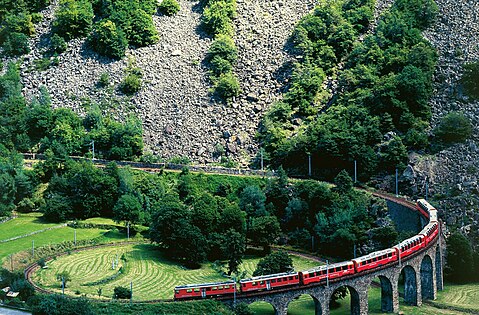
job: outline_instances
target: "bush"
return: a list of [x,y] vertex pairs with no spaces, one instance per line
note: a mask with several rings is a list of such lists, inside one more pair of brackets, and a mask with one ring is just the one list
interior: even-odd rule
[[86,36],[90,31],[92,26],[94,14],[91,2],[87,0],[61,0],[59,9],[55,12],[55,19],[53,22],[53,28],[55,33],[68,40],[77,37]]
[[57,34],[55,34],[51,37],[50,46],[52,51],[59,54],[65,52],[67,48],[67,44],[64,39]]
[[3,45],[4,53],[5,55],[13,57],[20,56],[24,54],[26,54],[30,52],[30,46],[29,48],[28,37],[24,34],[15,32],[8,35]]
[[113,298],[118,299],[130,299],[132,295],[132,293],[130,289],[124,287],[118,286],[114,288],[114,293]]
[[223,74],[220,77],[216,85],[215,89],[215,93],[216,93],[221,97],[224,99],[230,98],[239,95],[241,91],[239,83],[236,77],[230,72],[229,73]]
[[94,50],[103,55],[116,59],[121,59],[125,54],[128,44],[128,42],[124,33],[121,29],[117,28],[116,24],[110,20],[106,19],[95,24],[92,34],[90,36],[89,40]]
[[209,49],[208,54],[208,60],[212,60],[215,57],[220,57],[225,60],[232,64],[236,62],[237,58],[237,53],[238,55],[237,49],[233,40],[229,35],[223,35],[219,34],[216,38]]
[[158,33],[154,24],[151,16],[144,11],[140,9],[132,12],[127,27],[126,35],[128,39],[130,45],[133,45],[141,47],[149,45],[156,43],[159,39]]
[[109,73],[105,72],[103,73],[102,73],[98,82],[98,85],[101,87],[107,87],[105,86],[109,85],[110,79]]
[[21,33],[29,36],[33,35],[35,31],[31,15],[25,12],[20,13],[7,15],[1,24],[0,33],[0,42],[4,41],[8,38],[10,34],[15,33]]
[[470,97],[475,99],[479,99],[479,62],[474,62],[476,63],[470,63],[465,65],[464,68],[464,72],[463,76],[461,80],[464,86],[466,92]]
[[124,94],[131,95],[138,92],[141,88],[142,83],[141,76],[137,74],[133,73],[128,73],[121,83],[120,84],[120,89]]
[[230,0],[228,1],[213,1],[209,6],[204,9],[202,20],[207,30],[210,34],[217,35],[217,34],[232,35],[233,33],[232,19],[236,13],[236,4],[235,0]]
[[171,16],[175,14],[180,10],[180,6],[178,2],[175,0],[163,0],[159,6],[159,8],[158,8],[160,12],[166,15]]
[[445,143],[453,143],[462,142],[471,136],[472,132],[472,127],[470,122],[468,118],[464,116],[464,114],[460,112],[451,112],[442,118],[441,121],[434,131],[436,137],[441,141]]

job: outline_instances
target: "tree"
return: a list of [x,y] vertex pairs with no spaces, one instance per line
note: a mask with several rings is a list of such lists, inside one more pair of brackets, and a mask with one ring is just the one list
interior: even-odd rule
[[286,272],[289,272],[293,270],[293,262],[291,258],[288,253],[282,250],[280,250],[272,253],[261,259],[258,263],[256,269],[253,274],[253,276],[257,276],[271,274]]
[[280,226],[278,220],[275,216],[260,216],[262,217],[253,218],[249,232],[249,236],[253,244],[264,248],[264,252],[269,253],[270,251],[270,246],[279,236],[281,232]]
[[470,120],[461,112],[451,112],[442,118],[438,126],[434,130],[435,136],[439,139],[445,143],[453,143],[462,142],[469,138],[472,134],[472,126]]
[[447,259],[446,257],[447,264],[445,270],[445,276],[450,280],[455,282],[464,283],[470,281],[470,275],[473,269],[473,252],[471,244],[469,240],[460,232],[456,231],[447,239]]
[[118,286],[114,288],[114,292],[113,297],[115,299],[130,299],[132,295],[132,293],[130,289],[124,287]]
[[128,42],[124,33],[121,29],[117,28],[116,24],[110,20],[106,19],[100,21],[94,25],[93,31],[89,39],[92,46],[99,54],[107,56],[116,59],[120,59],[125,56],[125,52],[128,46]]
[[125,225],[130,224],[141,224],[144,222],[145,214],[139,201],[137,197],[133,195],[129,194],[125,194],[120,197],[115,205],[113,209],[113,214],[115,222],[121,222],[121,221],[125,222]]
[[85,298],[75,299],[62,295],[51,294],[53,295],[42,295],[36,296],[32,299],[29,300],[28,304],[30,305],[33,315],[93,315],[95,314],[89,301]]
[[228,261],[228,275],[231,275],[233,273],[237,273],[239,265],[242,263],[242,259],[246,249],[246,243],[245,236],[239,233],[233,229],[229,229],[224,235],[222,241],[221,248],[225,257]]
[[265,207],[266,196],[258,186],[251,185],[244,188],[240,195],[239,207],[249,215],[247,216],[254,217],[263,216],[267,214]]
[[56,279],[62,283],[64,283],[63,284],[65,288],[67,287],[67,283],[71,281],[72,280],[69,272],[67,271],[63,271],[61,272],[56,274]]
[[469,96],[475,99],[479,99],[479,62],[473,62],[475,63],[470,63],[465,65],[464,68],[464,73],[462,79],[461,77],[461,81],[464,85],[466,91]]
[[340,193],[346,193],[350,192],[353,186],[353,182],[351,178],[348,173],[344,170],[343,170],[335,177],[334,181],[335,185],[336,185],[335,190]]
[[55,13],[55,19],[53,22],[53,27],[56,33],[68,40],[74,38],[84,36],[88,34],[91,28],[94,15],[91,1],[86,0],[61,0],[59,9]]

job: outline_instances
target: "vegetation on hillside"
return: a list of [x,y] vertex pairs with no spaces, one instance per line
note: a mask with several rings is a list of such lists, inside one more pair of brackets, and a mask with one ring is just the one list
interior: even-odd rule
[[218,96],[222,99],[227,101],[233,97],[238,96],[241,92],[238,80],[232,71],[237,59],[237,49],[233,39],[234,33],[233,20],[236,15],[236,0],[203,0],[204,8],[202,19],[204,27],[209,34],[215,38],[215,39],[209,50],[206,60],[210,68],[210,78],[214,86],[214,90],[213,94]]
[[[338,0],[322,4],[298,23],[293,35],[293,41],[303,60],[295,65],[291,83],[283,101],[274,104],[264,118],[260,130],[259,139],[273,166],[283,165],[291,174],[307,174],[307,159],[310,154],[316,176],[331,179],[342,169],[352,170],[353,160],[357,161],[359,177],[364,179],[374,174],[392,172],[396,167],[401,168],[407,160],[407,149],[424,149],[428,144],[428,138],[425,132],[431,113],[427,102],[432,93],[432,76],[437,58],[435,50],[421,35],[421,31],[434,20],[438,8],[432,0],[397,0],[390,9],[382,15],[373,34],[364,34],[372,17],[374,0]],[[329,95],[324,86],[332,79],[338,81],[337,94]]]

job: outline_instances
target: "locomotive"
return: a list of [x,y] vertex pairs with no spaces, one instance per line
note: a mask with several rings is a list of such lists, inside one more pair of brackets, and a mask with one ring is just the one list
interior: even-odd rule
[[351,260],[328,265],[324,265],[308,270],[296,272],[280,273],[248,278],[239,280],[239,290],[235,281],[220,282],[199,284],[192,284],[175,287],[174,300],[180,300],[208,298],[233,295],[236,292],[246,293],[251,292],[267,291],[285,287],[300,286],[318,283],[324,283],[329,280],[337,279],[343,277],[358,274],[381,267],[386,265],[395,263],[413,254],[435,240],[439,233],[439,226],[437,210],[433,207],[424,199],[418,199],[416,205],[416,210],[423,216],[429,220],[429,223],[416,235],[403,241],[394,247],[374,252]]

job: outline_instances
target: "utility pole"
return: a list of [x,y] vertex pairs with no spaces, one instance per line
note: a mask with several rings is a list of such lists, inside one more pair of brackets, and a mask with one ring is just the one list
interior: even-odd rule
[[326,279],[327,286],[329,289],[329,260],[326,260],[326,268],[327,266],[326,275],[327,276]]
[[354,244],[354,253],[353,254],[355,260],[356,257],[356,244]]
[[314,251],[314,235],[312,235],[311,238],[311,243],[312,245],[311,244],[312,250],[313,253]]
[[399,243],[398,246],[399,249],[398,254],[399,266],[401,269],[401,248]]
[[354,183],[357,183],[357,162],[358,161],[354,160]]
[[236,276],[234,276],[234,296],[233,307],[235,310],[236,306]]
[[425,182],[425,191],[426,189],[425,194],[425,199],[428,200],[428,178],[426,175]]
[[32,257],[34,257],[34,240],[32,240]]
[[260,151],[261,155],[261,171],[263,174],[264,177],[264,159],[263,154],[263,150],[261,147]]
[[129,241],[130,232],[129,229],[129,221],[127,224],[127,240]]
[[398,197],[398,170],[396,167],[395,174],[395,182],[396,186],[395,184],[396,188],[395,186],[396,190],[396,197]]
[[93,139],[91,143],[92,147],[92,160],[96,159],[95,158],[95,148],[94,141]]
[[77,240],[76,229],[74,229],[74,245],[76,248]]
[[61,279],[62,283],[62,293],[64,296],[64,292],[65,284],[63,275]]
[[133,293],[133,289],[132,280],[130,283],[130,289],[131,293],[130,298],[130,304],[132,304]]

